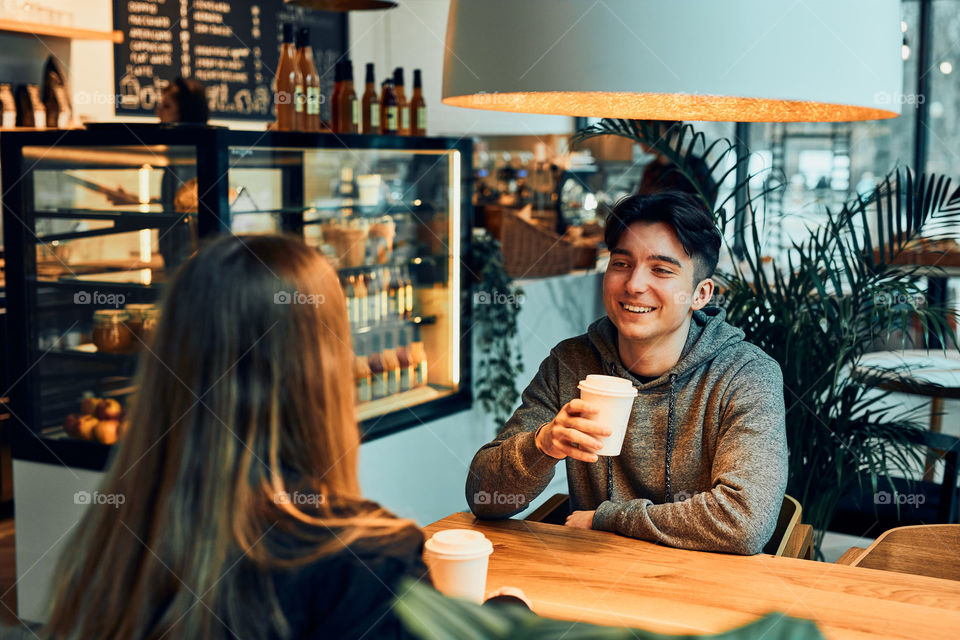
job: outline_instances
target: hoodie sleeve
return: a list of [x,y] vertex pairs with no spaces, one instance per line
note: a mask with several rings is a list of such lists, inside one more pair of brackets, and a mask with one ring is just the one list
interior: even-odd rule
[[538,373],[522,394],[522,403],[494,440],[481,448],[472,461],[466,483],[466,498],[471,511],[479,518],[508,518],[525,509],[547,486],[554,476],[557,459],[542,453],[536,446],[534,439],[538,427],[553,420],[561,408],[558,389],[559,361],[554,350],[541,364]]
[[722,422],[712,467],[712,490],[696,494],[684,501],[658,505],[645,498],[622,502],[605,501],[598,507],[593,520],[593,528],[612,531],[631,537],[653,541],[675,547],[750,555],[760,552],[774,531],[785,491],[787,476],[787,451],[782,376],[779,365],[771,359],[765,357],[751,360],[732,377],[725,393]]

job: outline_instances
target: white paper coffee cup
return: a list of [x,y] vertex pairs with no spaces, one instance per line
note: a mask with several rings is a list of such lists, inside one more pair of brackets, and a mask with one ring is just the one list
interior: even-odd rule
[[493,552],[493,544],[480,532],[467,529],[450,529],[435,533],[425,544],[424,559],[429,568],[432,581],[436,589],[447,596],[463,598],[481,604],[484,598],[489,555]]
[[613,433],[605,439],[600,438],[604,443],[596,455],[613,456],[620,455],[634,401],[637,391],[630,380],[618,377],[602,375],[589,375],[577,385],[582,399],[597,409],[598,413],[590,419],[610,428]]

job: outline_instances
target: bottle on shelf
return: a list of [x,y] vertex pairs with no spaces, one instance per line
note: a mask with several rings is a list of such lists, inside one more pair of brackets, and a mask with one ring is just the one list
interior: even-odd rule
[[344,60],[341,64],[341,87],[336,99],[337,108],[336,110],[337,116],[332,124],[333,131],[339,133],[357,133],[358,117],[358,104],[353,82],[353,69],[351,60]]
[[16,90],[17,116],[16,127],[46,128],[46,117],[45,108],[41,99],[38,85],[34,84],[29,84],[25,85],[19,85]]
[[357,403],[369,402],[372,398],[372,372],[367,358],[364,354],[364,346],[362,342],[358,340],[357,345],[357,349],[354,361],[354,372],[356,387],[356,399]]
[[427,358],[424,346],[422,342],[418,340],[411,344],[410,356],[415,368],[415,380],[412,384],[416,387],[426,386],[428,379],[428,369]]
[[404,80],[404,76],[402,67],[397,67],[393,73],[394,88],[399,116],[399,122],[397,130],[397,135],[402,136],[407,136],[411,135],[411,125],[409,107],[405,93]]
[[413,93],[409,105],[409,117],[411,125],[411,135],[416,136],[426,136],[426,104],[423,96],[422,87],[422,78],[420,69],[415,69],[413,79]]
[[398,393],[400,389],[400,363],[396,351],[393,347],[393,334],[388,332],[385,336],[385,348],[382,354],[382,360],[386,376],[387,395],[392,395]]
[[283,28],[283,36],[275,83],[276,130],[289,131],[297,130],[300,126],[300,115],[302,111],[298,112],[298,106],[302,106],[300,97],[303,93],[303,77],[296,63],[294,40],[294,24],[284,23]]
[[388,292],[390,316],[396,319],[403,319],[405,316],[405,288],[403,283],[400,269],[396,267],[389,270],[387,278],[389,283]]
[[357,328],[362,328],[368,326],[368,291],[363,274],[355,276],[354,292],[355,298],[355,320]]
[[311,46],[308,28],[304,27],[297,32],[297,39],[296,62],[303,79],[303,90],[301,115],[303,131],[315,132],[320,130],[320,81],[313,57],[313,51]]
[[397,135],[398,131],[398,112],[397,101],[393,86],[393,82],[390,78],[383,82],[380,100],[380,135]]
[[379,134],[380,122],[380,107],[375,85],[374,63],[366,63],[365,90],[362,99],[362,133],[367,134]]
[[380,299],[381,321],[385,322],[390,318],[389,305],[389,275],[383,270],[377,270],[380,283]]
[[401,274],[404,290],[404,303],[405,305],[402,314],[402,318],[407,319],[412,319],[414,315],[414,295],[413,284],[408,266],[404,266]]
[[351,274],[344,280],[341,284],[346,302],[348,318],[349,324],[354,327],[358,326],[357,302],[356,293],[356,276]]
[[376,270],[373,270],[364,275],[367,287],[368,308],[369,310],[367,320],[370,326],[376,325],[380,323],[382,319],[381,292],[381,283],[377,275]]
[[397,350],[397,356],[399,361],[400,371],[400,376],[399,387],[400,391],[407,391],[413,388],[416,377],[416,373],[414,364],[410,357],[410,344],[408,331],[405,329],[400,332],[400,344]]
[[4,129],[11,129],[16,126],[17,118],[17,107],[10,83],[4,83],[0,85],[0,126]]
[[344,74],[343,67],[343,61],[339,61],[335,63],[334,74],[334,84],[330,100],[331,118],[329,123],[331,131],[336,132],[337,123],[339,122],[339,106],[340,96],[343,86],[343,78]]
[[371,343],[370,353],[368,357],[368,364],[371,371],[371,397],[375,400],[387,396],[387,384],[386,373],[380,349],[380,340],[379,336],[372,336]]

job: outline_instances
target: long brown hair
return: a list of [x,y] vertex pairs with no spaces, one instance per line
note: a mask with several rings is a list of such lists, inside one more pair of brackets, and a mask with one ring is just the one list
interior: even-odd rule
[[[261,581],[251,594],[249,572],[233,568],[239,564],[260,574],[313,561],[361,538],[387,536],[410,524],[361,502],[357,476],[359,437],[355,416],[352,349],[345,304],[336,273],[322,256],[297,239],[280,235],[220,238],[184,264],[166,290],[158,332],[143,357],[128,431],[100,492],[113,500],[91,506],[61,560],[47,635],[60,639],[229,638],[237,632],[244,637],[283,637],[289,629],[269,582]],[[282,532],[305,543],[294,547],[270,544]],[[305,502],[289,498],[298,493],[316,497]]]

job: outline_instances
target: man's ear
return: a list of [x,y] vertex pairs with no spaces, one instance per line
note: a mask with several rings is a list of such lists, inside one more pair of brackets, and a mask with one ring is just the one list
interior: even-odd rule
[[696,285],[693,296],[691,306],[692,311],[701,309],[708,304],[713,294],[715,286],[714,281],[710,278],[706,278]]

